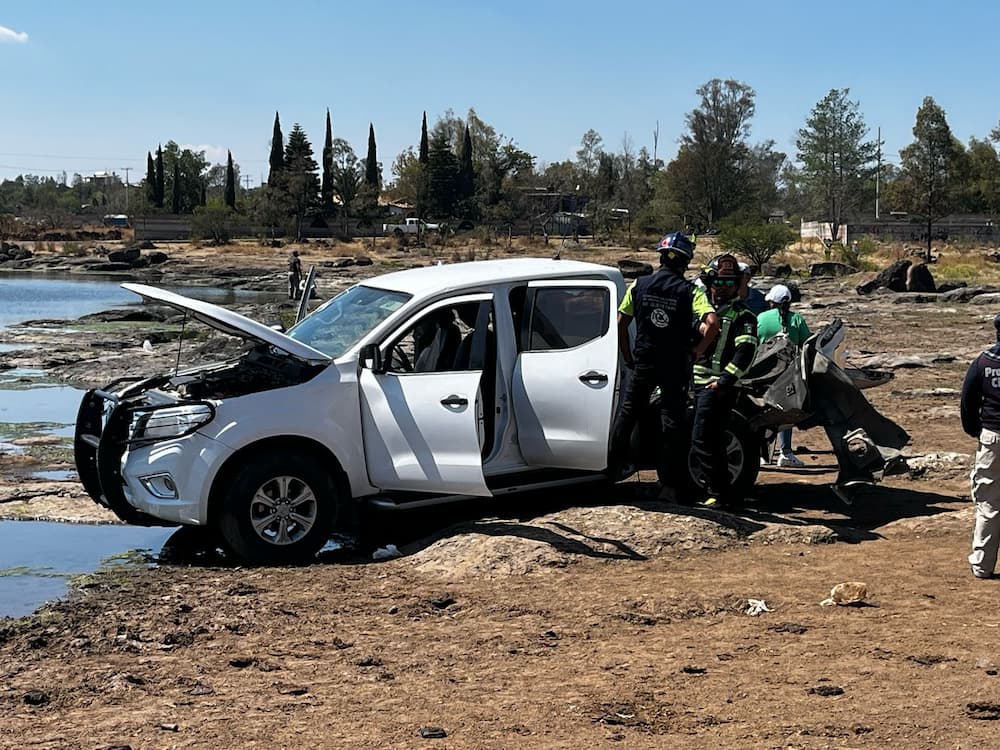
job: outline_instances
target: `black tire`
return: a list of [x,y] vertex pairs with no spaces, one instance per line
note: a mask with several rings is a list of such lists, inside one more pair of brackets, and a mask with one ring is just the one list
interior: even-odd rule
[[[737,412],[732,412],[727,430],[730,464],[731,492],[734,498],[741,499],[751,496],[759,473],[760,463],[760,437],[750,427],[746,419]],[[699,490],[704,489],[695,477],[694,468],[689,454],[688,467],[691,486]]]
[[278,453],[274,454],[255,454],[246,460],[223,495],[219,518],[219,531],[226,549],[241,560],[253,564],[291,564],[310,561],[329,538],[342,507],[334,479],[307,454]]

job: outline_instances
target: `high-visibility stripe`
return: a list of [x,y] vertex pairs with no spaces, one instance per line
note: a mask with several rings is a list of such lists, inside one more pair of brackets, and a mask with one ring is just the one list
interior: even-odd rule
[[747,334],[735,337],[734,342],[737,346],[742,343],[752,343],[756,347],[758,340],[755,336]]
[[725,366],[725,372],[733,375],[738,378],[742,376],[745,371],[739,368],[731,362]]

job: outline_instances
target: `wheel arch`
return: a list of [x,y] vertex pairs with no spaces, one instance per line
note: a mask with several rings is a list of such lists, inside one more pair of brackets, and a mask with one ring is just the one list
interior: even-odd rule
[[269,437],[249,444],[230,455],[216,473],[209,493],[208,512],[209,525],[216,526],[225,489],[231,482],[241,466],[256,454],[265,454],[272,455],[282,452],[292,452],[310,457],[328,471],[336,490],[346,505],[352,500],[349,480],[338,458],[328,447],[317,441],[307,437],[291,435]]

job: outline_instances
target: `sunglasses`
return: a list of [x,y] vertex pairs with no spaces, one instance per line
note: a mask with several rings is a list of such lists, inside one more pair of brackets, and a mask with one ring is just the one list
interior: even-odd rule
[[717,278],[712,280],[713,286],[720,287],[733,287],[737,285],[737,280],[729,278]]

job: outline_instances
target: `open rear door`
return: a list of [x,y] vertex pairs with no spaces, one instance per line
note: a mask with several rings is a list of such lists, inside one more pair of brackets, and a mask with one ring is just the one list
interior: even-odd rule
[[600,280],[549,280],[530,282],[519,324],[518,356],[512,380],[512,398],[521,453],[528,466],[602,471],[607,467],[609,442],[617,382],[618,347],[615,320],[618,291],[615,282]]

